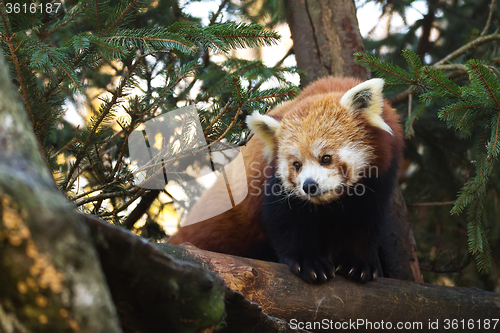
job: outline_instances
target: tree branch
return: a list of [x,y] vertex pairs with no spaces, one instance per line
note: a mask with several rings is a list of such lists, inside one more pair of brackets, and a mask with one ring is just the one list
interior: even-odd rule
[[428,8],[428,13],[423,17],[422,22],[422,34],[419,40],[416,52],[417,56],[423,57],[427,52],[431,44],[429,38],[431,33],[435,18],[435,14],[437,2],[436,0],[427,0]]
[[[459,64],[445,64],[448,62],[474,49],[479,46],[492,41],[496,40],[500,40],[500,34],[495,34],[485,36],[481,36],[458,49],[439,61],[435,63],[432,67],[441,70],[450,70],[465,71],[465,65]],[[392,106],[396,106],[401,103],[405,101],[408,97],[410,90],[408,89],[398,94],[389,100]]]
[[210,20],[209,25],[210,26],[216,23],[217,18],[219,17],[222,11],[226,6],[229,2],[229,0],[223,0],[220,5],[216,13],[214,14],[212,14],[212,16]]
[[486,24],[483,30],[480,35],[481,36],[485,36],[487,33],[491,24],[493,14],[496,4],[496,0],[492,0],[490,5],[490,9]]
[[433,65],[436,66],[442,65],[458,57],[479,46],[492,41],[500,39],[500,34],[496,33],[488,35],[479,37],[463,46],[450,54]]
[[[413,330],[429,330],[429,322],[451,318],[473,318],[477,320],[497,318],[500,311],[500,294],[482,291],[478,289],[456,288],[382,278],[365,284],[353,283],[340,276],[325,284],[319,285],[306,283],[291,273],[286,265],[260,261],[204,251],[189,245],[176,246],[167,244],[157,244],[160,249],[178,259],[186,260],[198,264],[222,277],[230,288],[241,293],[254,302],[260,304],[266,313],[289,322],[294,319],[300,322],[321,322],[324,318],[335,323],[344,323],[361,319],[367,322],[391,322],[394,328],[397,322],[421,323],[422,328]],[[476,324],[469,332],[483,332]],[[447,332],[443,324],[435,332]],[[362,326],[368,332],[378,332]]]
[[139,203],[134,209],[128,216],[123,223],[123,226],[128,229],[131,230],[135,224],[149,208],[154,201],[158,196],[161,190],[150,190],[149,192],[142,196],[141,200]]

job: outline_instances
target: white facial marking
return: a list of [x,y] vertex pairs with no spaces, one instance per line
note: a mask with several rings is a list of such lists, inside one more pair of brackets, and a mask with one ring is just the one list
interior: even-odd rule
[[290,162],[286,159],[282,159],[278,162],[277,171],[277,176],[281,179],[282,183],[285,188],[290,189],[293,185],[288,181],[289,165]]
[[319,157],[326,145],[325,142],[321,141],[315,141],[311,146],[311,151],[312,153],[315,157]]
[[340,159],[347,164],[349,170],[342,170],[343,173],[348,173],[349,177],[349,183],[352,184],[356,183],[360,178],[359,174],[369,165],[371,154],[363,148],[358,145],[349,144],[340,148],[337,153]]
[[329,169],[322,166],[319,163],[310,161],[303,165],[301,172],[296,179],[300,182],[299,187],[299,191],[302,195],[307,196],[302,187],[305,181],[311,179],[315,181],[318,185],[319,189],[318,193],[320,194],[335,190],[337,186],[341,185],[342,180],[342,176],[334,169]]
[[[344,194],[346,188],[351,187],[363,177],[364,170],[368,167],[372,157],[372,152],[361,144],[349,143],[343,146],[334,153],[337,157],[341,161],[347,166],[348,170],[340,170],[334,166],[322,166],[317,158],[323,153],[324,145],[319,142],[314,142],[311,147],[311,151],[315,157],[305,156],[305,160],[301,160],[300,152],[297,147],[285,147],[278,155],[288,157],[279,159],[277,167],[277,175],[281,180],[283,185],[286,189],[291,190],[298,196],[315,204],[323,204],[335,200]],[[307,194],[302,187],[307,180],[312,180],[318,184],[318,191],[313,195]],[[301,168],[297,173],[292,184],[289,178],[291,172],[293,172],[293,163],[296,161],[301,163]]]
[[296,147],[290,147],[287,152],[288,154],[294,156],[297,160],[299,162],[301,161],[301,157],[300,150]]
[[340,148],[337,152],[341,160],[348,164],[349,166],[356,167],[362,166],[363,167],[368,164],[368,155],[366,151],[361,147],[349,144]]

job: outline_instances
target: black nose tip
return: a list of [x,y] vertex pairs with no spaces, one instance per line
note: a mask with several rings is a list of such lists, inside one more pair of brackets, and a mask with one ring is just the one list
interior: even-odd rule
[[317,183],[313,180],[312,179],[308,179],[304,182],[303,187],[303,189],[306,194],[315,195],[318,191],[319,187]]

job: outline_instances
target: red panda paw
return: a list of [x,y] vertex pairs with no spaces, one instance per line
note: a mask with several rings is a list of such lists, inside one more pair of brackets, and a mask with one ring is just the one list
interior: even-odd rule
[[281,262],[288,264],[291,271],[305,281],[311,283],[324,283],[335,276],[334,272],[333,265],[329,260],[318,258],[313,258],[298,257],[294,258],[282,258]]
[[344,277],[350,280],[365,283],[369,281],[373,281],[374,278],[380,276],[379,272],[375,265],[373,265],[367,261],[357,260],[342,260],[334,264],[335,268],[335,273]]

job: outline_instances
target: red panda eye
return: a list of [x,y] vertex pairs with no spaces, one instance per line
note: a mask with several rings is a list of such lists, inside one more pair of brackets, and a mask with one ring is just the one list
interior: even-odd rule
[[332,159],[331,155],[325,155],[321,157],[321,164],[323,165],[327,165],[331,163]]
[[293,165],[296,171],[299,171],[301,167],[301,164],[298,162],[294,162]]

